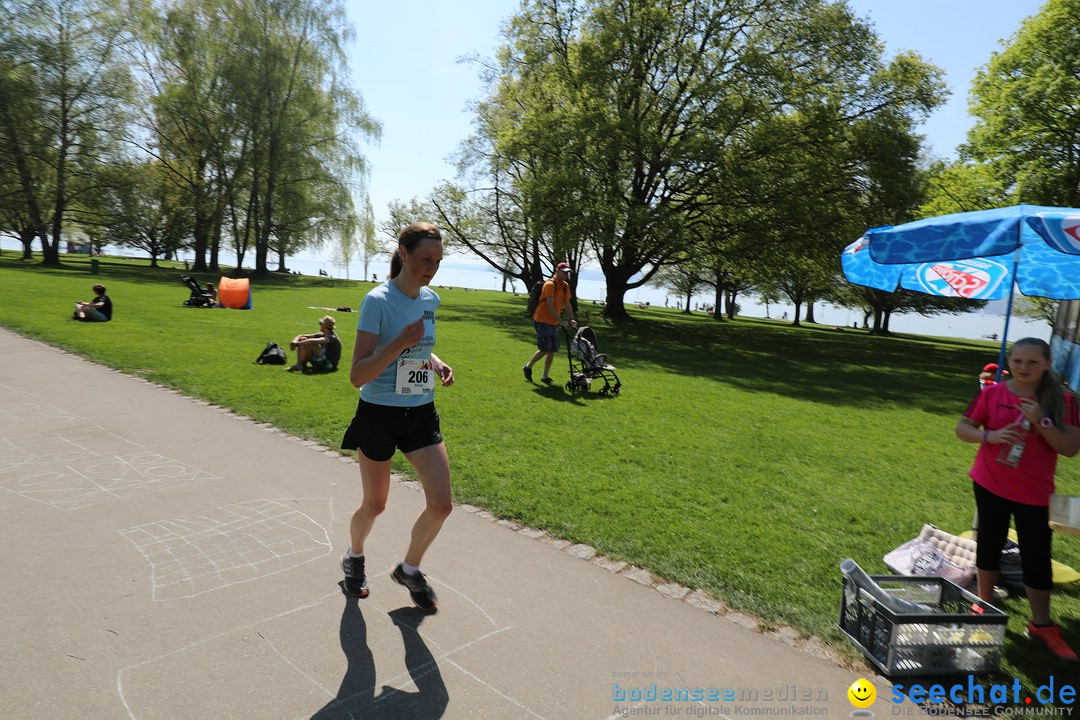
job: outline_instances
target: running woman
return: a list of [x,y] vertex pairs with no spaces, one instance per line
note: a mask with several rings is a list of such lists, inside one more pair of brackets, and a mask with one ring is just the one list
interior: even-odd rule
[[357,411],[342,440],[342,448],[357,450],[363,488],[363,500],[350,521],[351,546],[341,558],[346,593],[364,599],[369,593],[365,572],[365,542],[378,515],[384,510],[390,486],[391,458],[399,448],[416,471],[425,493],[426,505],[412,528],[410,543],[402,561],[393,570],[391,578],[408,589],[414,603],[423,610],[435,611],[438,597],[420,570],[421,560],[452,510],[449,464],[434,403],[434,383],[437,378],[445,388],[454,383],[454,371],[431,351],[435,344],[435,312],[441,300],[429,287],[444,254],[440,231],[431,223],[417,222],[400,230],[397,247],[391,262],[390,279],[370,291],[362,302],[350,372],[350,382],[361,390]]
[[[1059,659],[1074,662],[1079,658],[1050,619],[1051,563],[1052,532],[1048,525],[1050,496],[1054,491],[1054,478],[1058,455],[1075,456],[1080,449],[1080,420],[1075,397],[1061,386],[1052,373],[1049,344],[1035,337],[1016,340],[1007,358],[1012,377],[981,390],[956,426],[956,437],[966,442],[980,444],[970,475],[973,480],[978,522],[976,561],[978,594],[984,602],[994,602],[994,588],[999,576],[1001,554],[1010,525],[1010,515],[1015,521],[1021,554],[1025,590],[1031,609],[1031,620],[1027,627],[1028,636],[1041,639]],[[1020,443],[1024,444],[1018,460],[1007,451]]]

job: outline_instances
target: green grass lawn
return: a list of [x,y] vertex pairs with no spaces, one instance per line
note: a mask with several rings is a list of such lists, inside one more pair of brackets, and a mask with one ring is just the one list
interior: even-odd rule
[[[977,371],[997,353],[987,342],[906,336],[880,339],[855,330],[790,326],[766,320],[717,321],[662,308],[635,312],[635,321],[615,328],[598,318],[597,308],[584,303],[579,313],[593,328],[624,384],[621,396],[571,395],[561,387],[525,383],[519,368],[534,350],[532,326],[524,314],[525,298],[494,292],[436,288],[442,298],[437,353],[454,367],[458,384],[436,392],[453,471],[456,499],[647,568],[664,578],[714,593],[730,605],[775,624],[788,624],[848,652],[837,628],[840,558],[852,556],[869,572],[884,573],[883,554],[917,534],[925,521],[955,533],[969,528],[973,507],[968,471],[976,448],[954,439],[953,426],[977,388]],[[336,448],[353,412],[357,394],[344,374],[306,377],[251,363],[268,340],[285,345],[297,333],[316,330],[317,306],[358,308],[371,284],[291,276],[255,281],[253,311],[189,309],[180,306],[188,293],[174,269],[149,270],[143,261],[103,260],[101,276],[89,275],[85,258],[67,258],[63,269],[49,269],[0,255],[0,278],[7,301],[0,303],[0,324],[126,372],[181,390]],[[1028,688],[1074,673],[1020,636],[1028,617],[1026,600],[1014,597],[1003,603],[1011,615],[1000,678],[1019,677]],[[88,298],[94,281],[105,283],[116,307],[114,322],[102,325],[70,322],[71,302]],[[1080,584],[1058,587],[1053,607],[1068,641],[1080,648]],[[1080,496],[1080,460],[1063,460],[1058,471],[1058,490]],[[1055,537],[1054,558],[1080,567],[1080,538]],[[342,364],[349,363],[356,313],[335,312],[345,348]],[[562,383],[568,378],[565,352],[557,358],[552,375]]]

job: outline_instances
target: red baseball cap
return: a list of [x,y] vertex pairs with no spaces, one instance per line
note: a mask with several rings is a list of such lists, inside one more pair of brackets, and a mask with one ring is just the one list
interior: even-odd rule
[[987,363],[983,368],[983,372],[990,372],[999,370],[999,365],[996,363]]
[[556,271],[564,271],[568,273],[572,272],[570,265],[566,262],[560,262],[555,267]]

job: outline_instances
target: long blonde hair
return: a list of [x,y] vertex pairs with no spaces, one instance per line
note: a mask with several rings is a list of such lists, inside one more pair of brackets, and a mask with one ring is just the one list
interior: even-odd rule
[[[1064,398],[1065,388],[1058,380],[1051,369],[1047,368],[1041,377],[1036,390],[1036,398],[1044,416],[1049,417],[1057,428],[1064,430],[1065,402]],[[1029,337],[1020,339],[1013,343],[1010,353],[1019,346],[1029,346],[1038,348],[1042,353],[1044,358],[1049,362],[1052,358],[1049,344],[1038,338]]]

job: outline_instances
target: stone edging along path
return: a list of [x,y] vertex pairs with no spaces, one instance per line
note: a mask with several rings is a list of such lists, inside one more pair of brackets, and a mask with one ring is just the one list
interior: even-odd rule
[[[857,672],[865,673],[874,671],[859,660],[852,661],[839,655],[815,637],[807,638],[791,627],[772,625],[745,613],[730,608],[721,601],[705,591],[670,582],[651,573],[648,569],[599,555],[593,547],[583,544],[574,544],[567,540],[550,535],[544,530],[525,526],[510,520],[502,519],[479,507],[462,503],[455,503],[455,507],[561,551],[639,584],[653,589],[671,600],[681,602],[737,624],[839,666]],[[115,373],[152,386],[238,420],[251,423],[267,432],[280,435],[284,438],[350,465],[355,465],[355,459],[338,450],[288,433],[269,423],[261,422],[235,412],[231,409],[188,395],[180,390],[159,384],[135,375],[130,375],[88,359],[80,354],[52,346],[48,346],[60,353],[81,359]],[[416,492],[422,492],[421,483],[395,471],[392,476],[399,484]]]

